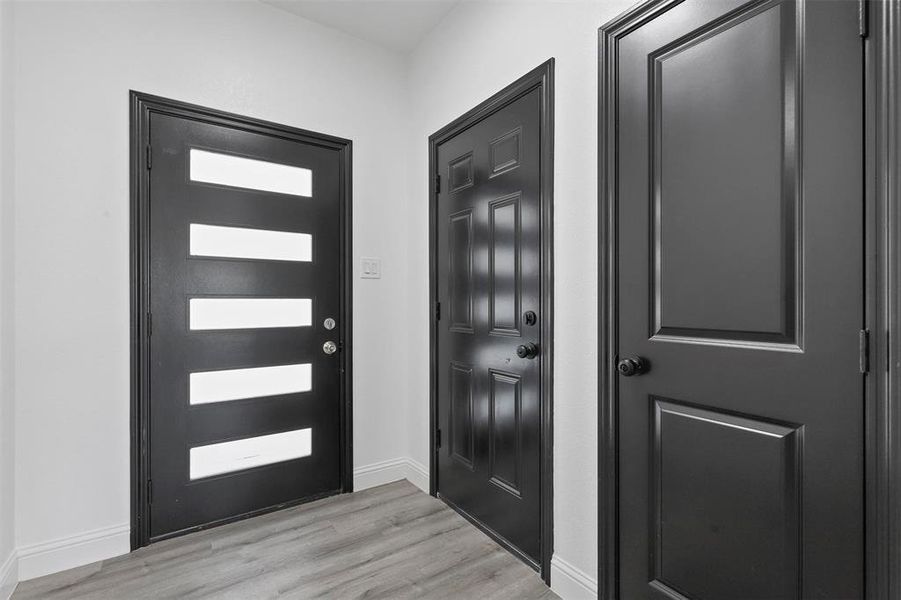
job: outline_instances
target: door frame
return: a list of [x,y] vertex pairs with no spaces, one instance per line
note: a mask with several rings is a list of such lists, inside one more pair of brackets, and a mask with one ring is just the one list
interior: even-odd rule
[[540,91],[540,182],[539,186],[541,255],[540,278],[541,316],[539,330],[541,354],[540,384],[539,388],[541,408],[540,415],[540,559],[538,565],[534,565],[505,541],[478,523],[474,524],[529,565],[537,568],[546,583],[550,584],[550,563],[553,550],[553,290],[553,195],[554,95],[554,57],[545,62],[439,130],[430,136],[428,141],[429,161],[429,270],[430,357],[430,495],[438,497],[438,450],[436,446],[438,390],[437,350],[438,328],[436,309],[438,296],[437,217],[437,194],[435,187],[437,172],[437,150],[439,145],[486,118],[535,89]]
[[[864,40],[864,79],[862,87],[865,115],[864,148],[865,276],[862,286],[865,295],[863,328],[871,333],[862,357],[870,365],[864,381],[865,425],[865,585],[867,600],[888,600],[901,596],[901,400],[901,364],[896,357],[901,353],[901,198],[901,0],[859,0],[861,11],[860,35]],[[618,462],[617,381],[612,368],[617,346],[616,266],[617,262],[615,152],[616,113],[612,106],[617,94],[615,57],[619,38],[683,0],[650,0],[627,11],[599,29],[599,190],[599,366],[599,460],[599,556],[598,597],[602,600],[619,599],[618,514]]]
[[[150,273],[150,231],[149,227],[150,199],[148,167],[149,155],[149,122],[151,114],[162,114],[271,136],[337,150],[339,162],[340,286],[340,322],[345,324],[340,355],[340,481],[342,493],[353,492],[352,377],[352,258],[352,140],[345,139],[130,90],[129,96],[130,114],[130,346],[131,378],[130,382],[131,550],[150,544],[148,479],[150,474],[149,423],[149,385],[150,363],[148,321]],[[178,534],[200,530],[314,500],[318,497],[303,499],[191,528]]]

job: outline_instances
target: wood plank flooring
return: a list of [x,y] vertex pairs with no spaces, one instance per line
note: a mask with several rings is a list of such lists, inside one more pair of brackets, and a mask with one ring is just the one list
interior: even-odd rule
[[260,599],[273,598],[498,599],[549,600],[557,598],[531,570],[441,502],[403,481],[353,494],[334,497],[160,543],[120,557],[21,583],[12,599],[154,599],[173,598]]

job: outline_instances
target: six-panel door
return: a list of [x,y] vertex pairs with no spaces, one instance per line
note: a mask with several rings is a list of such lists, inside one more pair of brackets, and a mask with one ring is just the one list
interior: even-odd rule
[[531,563],[540,561],[540,354],[539,341],[540,297],[539,92],[535,89],[438,146],[438,168],[442,185],[437,197],[437,292],[441,307],[437,344],[438,418],[442,444],[438,452],[438,495],[505,541]]

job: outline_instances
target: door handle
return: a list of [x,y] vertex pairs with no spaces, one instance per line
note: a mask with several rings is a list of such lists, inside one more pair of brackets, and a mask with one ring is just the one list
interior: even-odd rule
[[618,372],[622,375],[627,377],[644,374],[649,370],[650,366],[647,360],[638,356],[629,357],[618,360],[616,367]]
[[333,341],[326,341],[323,345],[323,352],[328,355],[334,354],[338,348],[337,344]]
[[537,345],[533,343],[529,342],[529,343],[517,346],[516,353],[519,358],[533,359],[537,357],[539,353],[539,349]]

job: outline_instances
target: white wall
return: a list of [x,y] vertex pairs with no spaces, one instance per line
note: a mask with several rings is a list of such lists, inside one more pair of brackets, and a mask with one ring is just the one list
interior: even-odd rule
[[[412,55],[405,58],[255,2],[23,2],[16,6],[15,244],[4,227],[0,266],[14,258],[15,278],[0,296],[5,315],[14,289],[16,331],[2,330],[2,339],[14,340],[15,364],[17,542],[23,578],[71,566],[71,549],[79,543],[79,563],[127,551],[129,509],[128,184],[128,89],[135,89],[354,139],[355,255],[383,258],[383,280],[355,280],[355,463],[364,482],[375,483],[389,474],[424,476],[418,465],[428,465],[428,305],[427,136],[549,57],[556,57],[555,220],[556,255],[555,526],[554,588],[571,598],[591,596],[597,569],[596,303],[597,197],[597,27],[631,5],[632,0],[493,3],[465,2],[451,12]],[[0,136],[10,146],[6,128]]]
[[408,422],[413,435],[412,458],[424,462],[428,459],[428,207],[427,136],[552,56],[556,58],[555,189],[555,418],[554,479],[555,558],[552,573],[553,588],[572,598],[590,596],[597,574],[597,169],[597,28],[633,4],[633,0],[606,1],[461,3],[411,56],[410,81],[413,130],[407,229],[410,237],[409,305],[420,326],[407,330],[413,366],[410,391],[411,407]]
[[382,280],[355,280],[355,461],[358,467],[406,455],[406,425],[396,418],[406,409],[398,371],[406,360],[405,339],[395,333],[408,325],[404,303],[406,244],[395,223],[405,206],[402,119],[406,113],[405,66],[402,57],[256,2],[38,2],[18,3],[16,13],[18,76],[15,83],[16,120],[15,237],[17,538],[23,579],[84,562],[127,551],[129,512],[129,233],[128,90],[133,89],[354,139],[355,255],[382,257]]
[[12,349],[13,337],[12,321],[13,223],[13,204],[12,197],[13,175],[13,106],[12,102],[14,57],[12,4],[0,0],[0,599],[6,598],[17,577],[16,571],[14,535],[14,413],[13,386],[14,365]]

